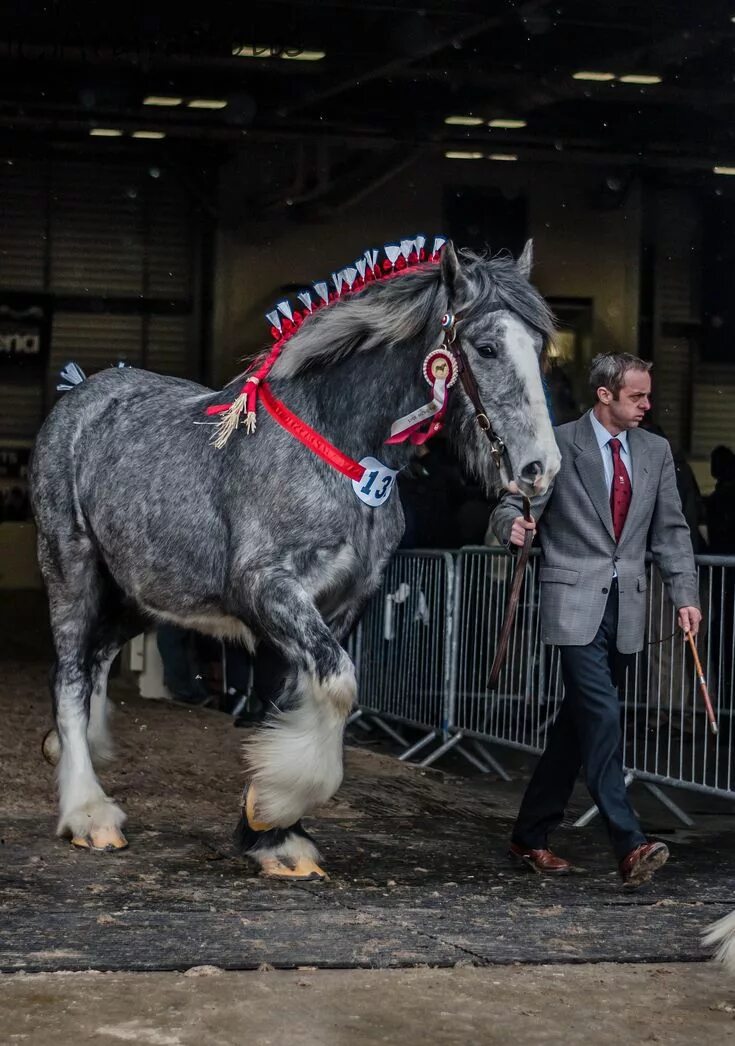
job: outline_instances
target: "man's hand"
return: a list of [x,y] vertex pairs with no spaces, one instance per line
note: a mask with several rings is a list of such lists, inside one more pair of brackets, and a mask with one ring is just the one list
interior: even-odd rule
[[695,607],[689,606],[685,606],[678,609],[678,622],[681,628],[686,632],[691,632],[692,636],[696,637],[702,617],[700,610]]
[[521,548],[524,545],[525,535],[529,530],[535,533],[536,529],[536,522],[532,519],[530,523],[522,516],[518,516],[513,520],[510,536],[510,543]]

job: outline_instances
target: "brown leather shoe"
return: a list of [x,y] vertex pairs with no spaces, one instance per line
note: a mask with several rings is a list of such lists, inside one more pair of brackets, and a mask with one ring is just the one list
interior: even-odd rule
[[625,887],[631,889],[637,888],[650,880],[656,871],[665,864],[669,856],[669,851],[666,845],[661,842],[643,844],[634,849],[620,862],[619,869]]
[[562,875],[570,874],[572,868],[571,863],[556,855],[550,849],[528,849],[512,842],[509,851],[510,856],[520,861],[539,874]]

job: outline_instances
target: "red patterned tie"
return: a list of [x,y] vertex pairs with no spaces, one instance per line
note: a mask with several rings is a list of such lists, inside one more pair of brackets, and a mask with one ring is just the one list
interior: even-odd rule
[[615,437],[608,442],[612,452],[613,466],[613,477],[610,495],[610,502],[615,538],[619,543],[632,497],[632,489],[629,474],[620,457],[621,441]]

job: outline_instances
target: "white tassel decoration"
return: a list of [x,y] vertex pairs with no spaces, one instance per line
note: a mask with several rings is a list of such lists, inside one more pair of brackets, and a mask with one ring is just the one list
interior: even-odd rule
[[399,244],[395,243],[391,243],[384,245],[384,253],[393,267],[401,252],[401,248]]
[[290,321],[293,321],[293,312],[289,301],[284,299],[276,303],[276,307],[284,317]]
[[326,304],[329,300],[328,293],[328,285],[324,280],[313,284],[314,289],[321,300]]
[[69,391],[86,380],[86,376],[82,370],[75,362],[72,361],[64,365],[60,372],[61,383],[56,386],[57,391]]

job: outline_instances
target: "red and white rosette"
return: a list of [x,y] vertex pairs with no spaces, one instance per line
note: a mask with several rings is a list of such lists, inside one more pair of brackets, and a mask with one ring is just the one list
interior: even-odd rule
[[[430,402],[407,415],[393,422],[387,444],[395,444],[409,441],[415,445],[423,444],[441,429],[447,407],[449,390],[455,383],[459,375],[459,368],[457,359],[446,347],[440,347],[427,354],[423,364],[423,375],[432,389],[432,398]],[[428,427],[421,432],[428,421]]]

